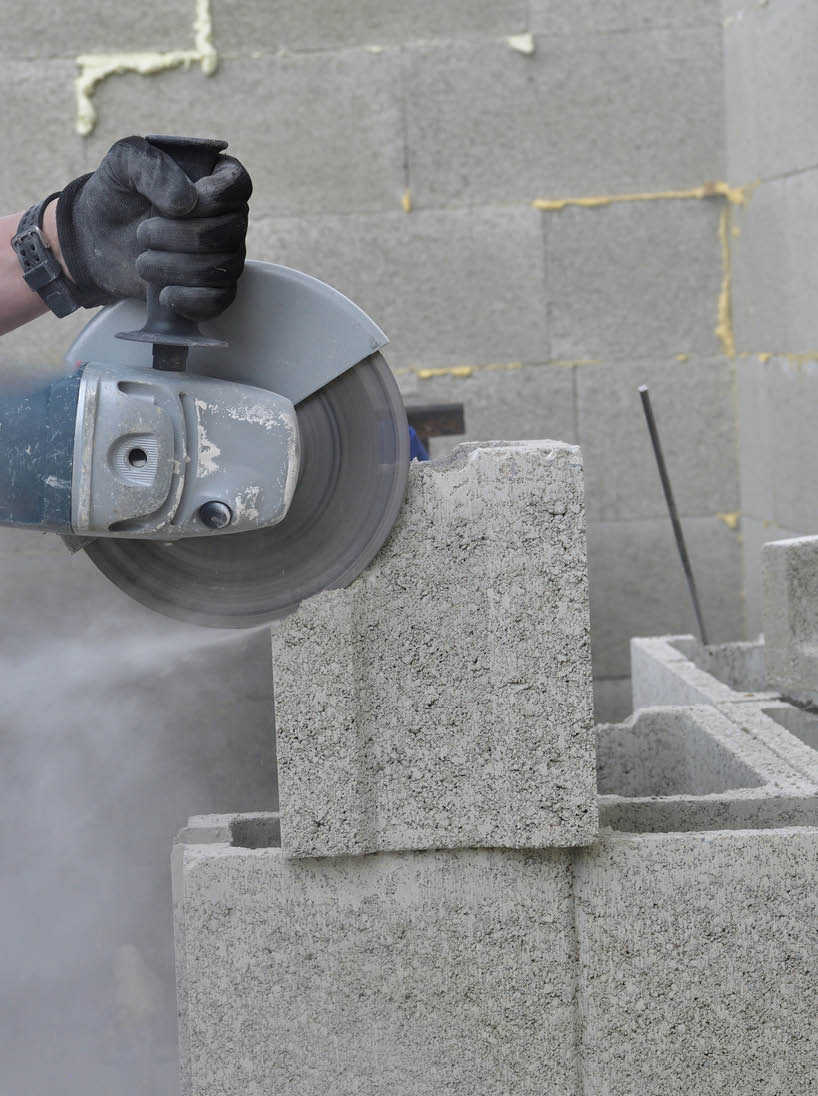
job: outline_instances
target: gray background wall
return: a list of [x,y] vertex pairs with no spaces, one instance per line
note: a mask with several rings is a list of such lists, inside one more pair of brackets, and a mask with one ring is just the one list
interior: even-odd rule
[[[650,385],[713,639],[736,639],[758,626],[755,562],[760,541],[781,531],[810,529],[811,360],[786,358],[818,345],[811,332],[810,205],[818,84],[807,65],[816,14],[809,0],[721,5],[720,0],[446,0],[211,0],[218,71],[206,77],[197,64],[148,76],[113,75],[94,94],[100,120],[89,138],[77,135],[73,83],[79,54],[193,48],[194,0],[148,0],[137,8],[96,0],[18,5],[0,0],[0,88],[5,106],[7,151],[0,170],[4,207],[18,210],[96,164],[114,139],[131,132],[184,132],[227,137],[255,179],[249,255],[295,266],[327,279],[366,308],[393,338],[389,357],[408,402],[463,401],[470,438],[549,436],[582,444],[586,466],[594,668],[600,718],[628,710],[628,637],[689,630],[694,626],[639,408],[637,385]],[[268,670],[264,646],[210,647],[180,674],[189,692],[183,701],[154,670],[135,672],[131,648],[119,654],[111,637],[130,630],[145,647],[167,637],[163,666],[180,666],[190,640],[131,606],[81,559],[69,559],[37,537],[10,532],[0,542],[0,581],[11,646],[21,625],[30,640],[16,652],[47,649],[55,666],[78,645],[119,682],[135,716],[110,703],[76,708],[76,695],[51,673],[39,725],[50,726],[54,710],[79,712],[67,741],[91,723],[121,741],[87,785],[74,770],[64,772],[65,822],[127,768],[134,726],[153,726],[156,738],[193,736],[178,787],[163,785],[163,812],[153,811],[157,790],[134,773],[131,809],[153,819],[141,848],[111,838],[100,864],[150,860],[188,812],[271,807]],[[44,319],[0,341],[0,368],[27,370],[58,361],[85,316]],[[71,947],[82,957],[94,919],[50,867],[66,855],[60,843],[43,862],[40,898],[86,925]],[[114,1010],[116,956],[135,936],[104,902],[99,906],[101,982]],[[168,992],[170,978],[162,881],[139,952]],[[228,699],[218,746],[197,752],[194,737],[217,668]],[[27,809],[44,813],[49,801],[31,775],[46,756],[59,784],[62,754],[36,746],[17,788]],[[726,178],[738,187],[764,179],[744,208],[696,189]],[[17,1054],[27,1092],[52,1091],[35,1052]],[[27,737],[35,686],[5,728],[13,750]],[[123,1092],[163,1091],[113,1056]],[[21,1029],[47,1028],[42,986],[32,975],[34,1000]],[[50,846],[18,826],[11,863]],[[75,1068],[82,1093],[93,1092],[91,1040]],[[154,1033],[159,1058],[172,1059],[172,1023]],[[249,770],[263,758],[252,801],[238,794]],[[728,280],[731,273],[738,357],[731,357]],[[148,771],[174,766],[157,746]],[[44,967],[59,955],[42,929]],[[62,981],[75,990],[82,959]],[[83,863],[82,840],[67,863]],[[559,200],[612,199],[588,206]]]

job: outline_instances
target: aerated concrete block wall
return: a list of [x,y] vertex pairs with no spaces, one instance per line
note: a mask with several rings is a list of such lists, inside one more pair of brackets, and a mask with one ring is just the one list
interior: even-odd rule
[[818,204],[818,84],[812,48],[818,34],[818,8],[809,0],[773,0],[766,4],[725,0],[725,66],[728,176],[731,183],[748,187],[745,204],[732,210],[731,256],[740,444],[740,470],[748,632],[753,636],[761,629],[759,552],[764,542],[818,531],[818,466],[814,441],[818,425],[818,314],[815,305],[818,283],[816,211]]
[[[738,509],[732,362],[720,299],[725,273],[719,233],[727,199],[700,187],[726,178],[720,0],[623,0],[602,4],[564,0],[364,0],[198,0],[213,45],[192,29],[197,0],[148,1],[137,8],[87,0],[55,9],[39,0],[21,6],[0,0],[5,32],[0,37],[9,155],[0,169],[5,204],[20,208],[98,162],[110,143],[125,132],[223,133],[256,180],[249,254],[305,269],[339,287],[371,313],[393,339],[389,355],[409,403],[463,401],[469,440],[554,437],[583,446],[587,476],[594,669],[601,715],[626,711],[629,637],[693,627],[635,389],[650,384],[715,639],[741,635],[740,544],[729,519]],[[102,80],[90,96],[99,118],[87,138],[75,133],[74,79],[80,55],[187,50],[189,66],[169,70],[152,54],[138,63],[161,70],[148,77],[126,72]],[[79,320],[44,320],[0,345],[2,361],[58,360]]]

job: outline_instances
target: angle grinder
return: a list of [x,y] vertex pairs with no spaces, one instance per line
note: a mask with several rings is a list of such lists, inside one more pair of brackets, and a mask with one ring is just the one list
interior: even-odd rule
[[[0,473],[0,524],[58,533],[72,549],[82,550],[107,577],[137,601],[168,616],[214,627],[250,627],[284,616],[313,593],[349,584],[372,559],[392,529],[405,493],[409,459],[409,430],[398,387],[380,352],[388,340],[374,322],[342,294],[307,274],[269,263],[247,261],[234,303],[220,316],[199,326],[160,306],[159,287],[148,287],[147,301],[122,300],[97,312],[65,354],[66,375],[26,397],[0,393],[0,443],[5,451]],[[149,137],[180,164],[193,182],[210,173],[225,142],[187,138]]]

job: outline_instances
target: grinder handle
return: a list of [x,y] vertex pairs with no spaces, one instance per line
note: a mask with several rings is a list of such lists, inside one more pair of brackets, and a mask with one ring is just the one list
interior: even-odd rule
[[[172,343],[163,344],[158,337],[154,343],[153,356],[154,368],[177,371],[184,370],[187,356],[187,346],[182,345],[187,338],[192,346],[202,342],[203,338],[197,323],[180,316],[158,303],[162,287],[150,284],[147,288],[147,314],[144,331],[155,336],[168,335],[172,337]],[[212,173],[220,153],[227,148],[228,143],[224,140],[156,135],[149,135],[146,139],[153,145],[172,157],[193,183]]]

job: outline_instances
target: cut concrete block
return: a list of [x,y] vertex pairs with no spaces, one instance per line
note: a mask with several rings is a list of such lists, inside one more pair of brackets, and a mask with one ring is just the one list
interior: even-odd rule
[[813,763],[811,774],[803,774],[716,708],[708,706],[642,708],[623,723],[596,727],[601,825],[627,831],[696,830],[802,824],[805,818],[813,825],[818,822],[818,767]]
[[[736,512],[739,508],[737,475],[733,364],[726,358],[691,359],[679,362],[675,358],[668,361],[611,362],[581,366],[576,371],[580,442],[584,461],[588,521],[666,517],[667,510],[637,390],[640,384],[649,385],[665,457],[681,515],[694,515]],[[616,445],[611,445],[611,424],[616,423]]]
[[812,45],[818,34],[818,10],[810,0],[778,0],[772,4],[741,3],[734,15],[728,15],[724,35],[728,154],[730,178],[747,182],[795,172],[815,165],[818,160],[818,83],[814,80]]
[[515,364],[511,367],[477,369],[467,375],[450,374],[418,377],[417,373],[399,376],[398,380],[407,406],[454,402],[463,404],[466,432],[463,436],[432,439],[431,455],[436,457],[452,451],[460,442],[500,437],[526,440],[555,436],[573,444],[576,440],[576,410],[572,369],[551,365],[523,366]]
[[763,641],[727,644],[705,648],[691,636],[632,639],[631,647],[634,709],[668,705],[706,705],[715,707],[749,736],[755,738],[793,770],[818,788],[818,721],[781,700],[778,693],[767,687],[766,653]]
[[[222,60],[217,75],[207,78],[194,69],[169,72],[153,77],[125,76],[106,81],[95,94],[101,117],[87,147],[99,158],[122,131],[123,117],[134,132],[224,133],[232,151],[246,165],[254,181],[253,216],[364,212],[399,209],[405,186],[403,125],[397,52],[377,54],[359,51]],[[246,108],[257,101],[263,88],[264,134],[260,140],[258,110]]]
[[740,642],[704,647],[692,636],[645,637],[631,639],[631,665],[634,709],[657,706],[712,705],[741,700],[765,700],[778,697],[767,684],[763,641]]
[[510,362],[541,362],[549,360],[545,306],[544,258],[537,211],[521,208],[403,214],[264,220],[251,225],[248,246],[249,255],[295,267],[329,282],[369,312],[392,340],[385,353],[391,365],[443,367]]
[[813,536],[769,543],[762,550],[762,612],[767,651],[767,665],[770,679],[786,696],[797,697],[803,693],[810,701],[818,697],[818,537]]
[[419,208],[531,201],[535,199],[656,191],[695,186],[724,174],[722,99],[721,32],[716,26],[708,29],[610,36],[538,37],[531,55],[511,49],[503,40],[440,43],[407,51],[405,65],[408,147],[413,198]]
[[588,843],[597,835],[596,796],[581,462],[578,449],[558,442],[498,443],[462,445],[446,462],[412,465],[407,500],[392,535],[369,569],[349,589],[325,592],[307,601],[274,632],[274,669],[283,844],[286,855],[304,857],[356,854],[372,851],[476,846],[537,848]]
[[[655,635],[682,628],[693,631],[695,621],[669,520],[649,520],[590,523],[588,530],[592,635],[594,674],[599,677],[627,676],[630,672],[628,645],[633,635]],[[685,518],[683,525],[709,633],[715,641],[727,640],[744,633],[741,594],[741,547],[738,535],[723,520],[715,518]]]
[[214,33],[220,49],[229,52],[292,50],[325,49],[351,45],[377,46],[412,43],[418,39],[451,38],[479,34],[511,35],[528,29],[527,0],[448,0],[442,4],[432,0],[359,0],[353,5],[340,5],[334,0],[313,0],[309,3],[294,4],[288,0],[220,0],[214,7]]
[[552,357],[560,359],[602,359],[661,356],[669,357],[681,353],[712,356],[721,352],[715,330],[723,267],[718,235],[721,199],[621,203],[599,208],[568,207],[560,211],[544,213]]
[[614,0],[601,4],[596,0],[531,0],[531,29],[538,33],[555,35],[574,34],[596,34],[653,29],[678,29],[708,26],[721,26],[722,17],[720,0],[691,0],[681,5],[674,0],[652,0],[647,4],[642,0]]
[[814,976],[818,828],[692,834],[612,835],[576,857],[576,895],[581,971],[582,1053],[586,1092],[635,1096],[683,1092],[689,1096],[806,1094],[813,1090],[818,1043],[818,983]]
[[[45,0],[26,0],[26,4],[4,5],[3,32],[0,41],[0,58],[13,61],[57,59],[72,60],[80,54],[179,49],[189,49],[193,47],[195,6],[192,0],[165,0],[160,4],[151,2],[149,19],[143,6],[111,3],[107,0],[84,0],[58,12]],[[70,81],[65,85],[66,99],[73,104]]]
[[445,1092],[457,1096],[493,1096],[502,1091],[527,1096],[579,1096],[575,1022],[576,958],[569,855],[566,851],[507,852],[488,850],[385,854],[370,857],[293,861],[257,841],[251,849],[222,844],[178,845],[174,851],[174,887],[181,1012],[182,1096],[285,1092],[292,1096],[331,1092],[340,1096],[419,1096]]
[[818,198],[818,170],[811,170],[786,178],[763,183],[753,194],[749,204],[732,214],[739,236],[731,238],[734,321],[737,347],[740,351],[802,354],[818,346],[818,322],[813,304],[818,286],[818,276],[809,256],[818,243],[818,231],[812,215]]
[[35,202],[60,189],[70,180],[95,166],[89,165],[82,139],[74,132],[75,110],[73,88],[76,66],[72,61],[28,62],[5,59],[0,72],[0,91],[5,117],[4,138],[14,153],[3,158],[0,168],[0,192],[3,196],[4,213],[23,212]]

